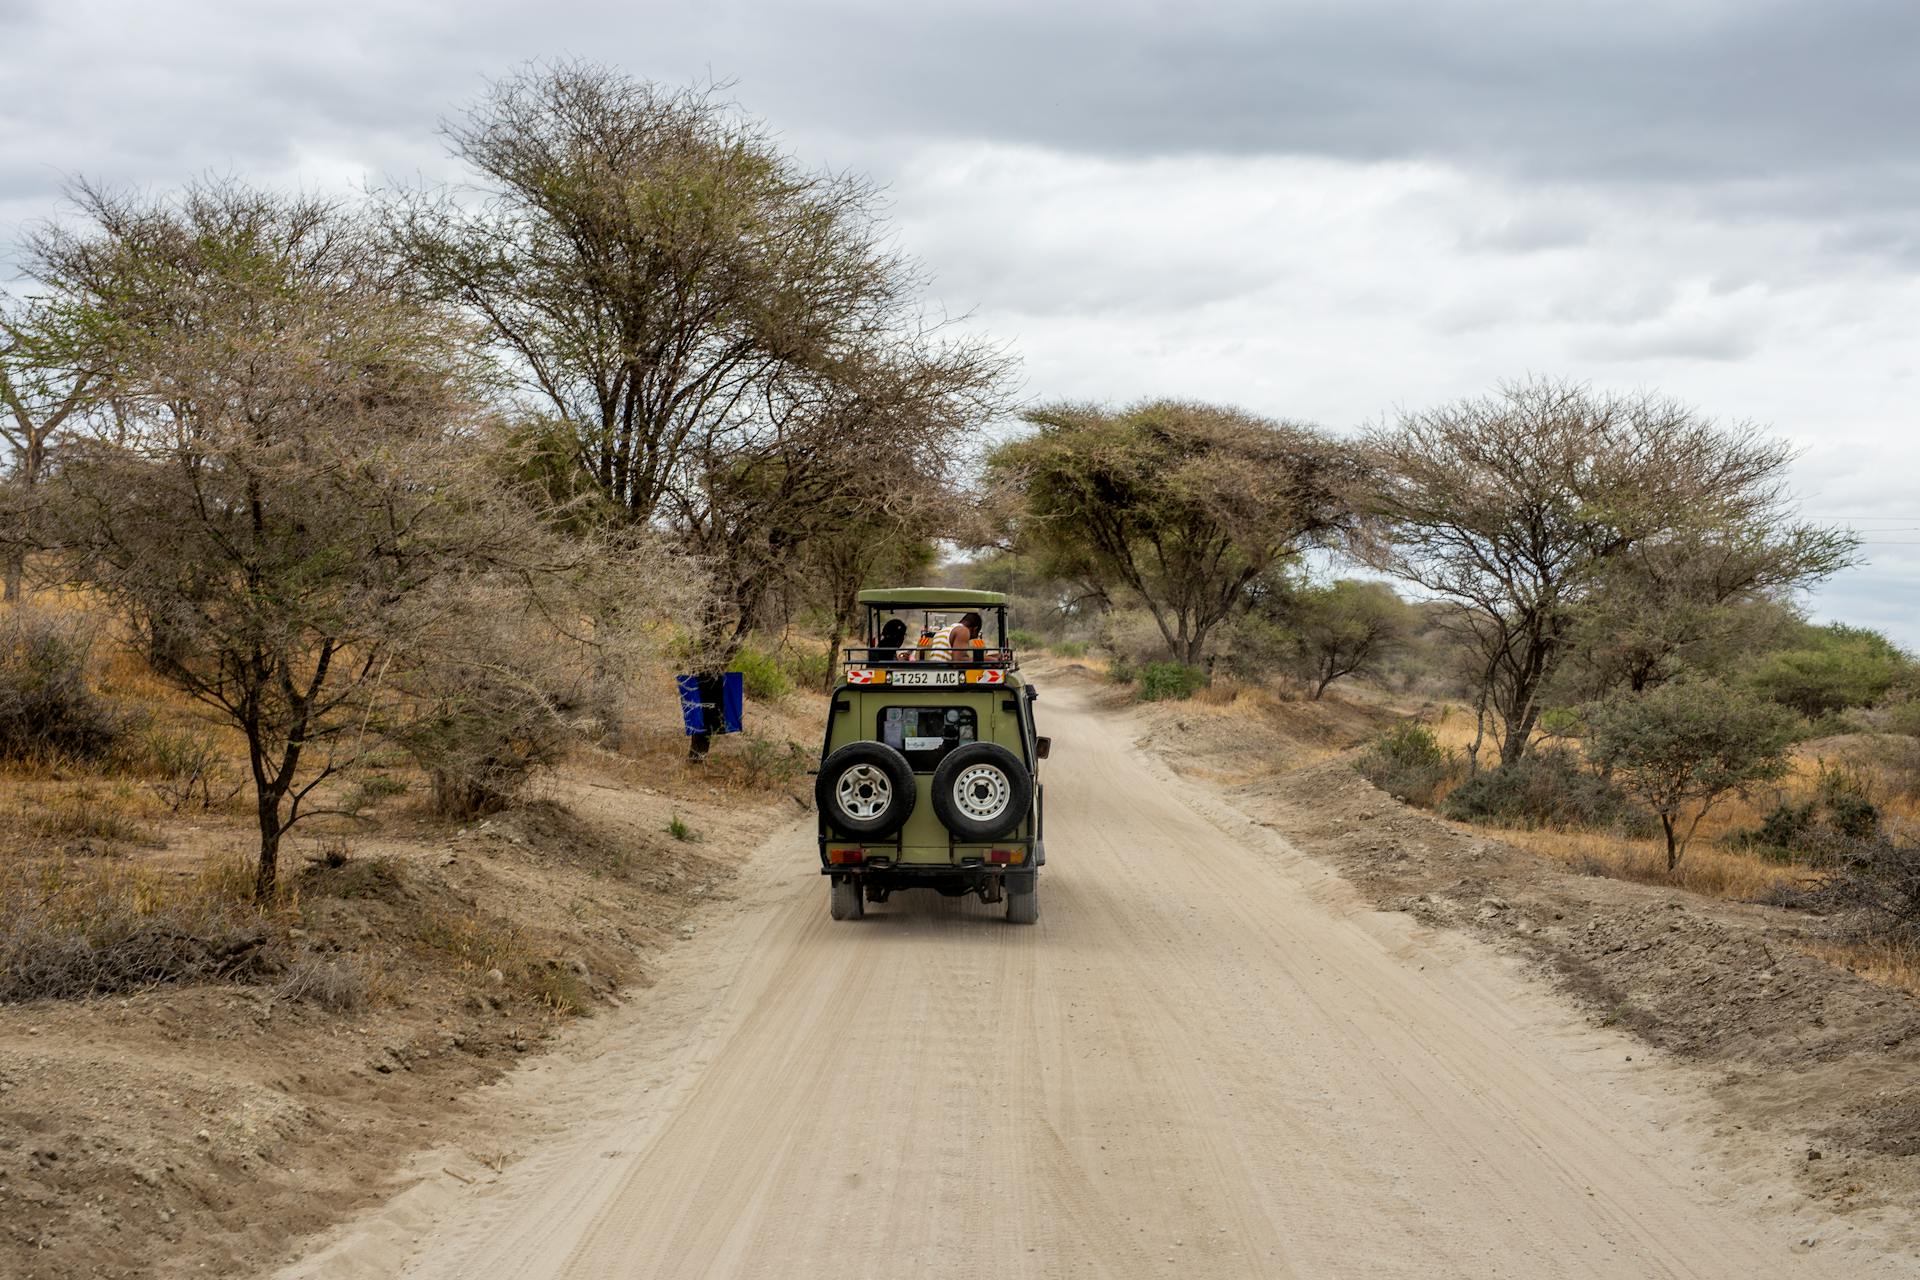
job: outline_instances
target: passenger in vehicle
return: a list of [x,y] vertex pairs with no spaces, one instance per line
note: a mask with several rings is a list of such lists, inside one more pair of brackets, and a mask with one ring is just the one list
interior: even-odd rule
[[983,619],[978,612],[968,612],[959,621],[937,630],[927,653],[928,660],[971,662],[979,660],[980,656],[972,649],[972,641],[982,633]]
[[907,622],[898,618],[891,618],[883,625],[879,635],[878,644],[870,656],[871,661],[889,663],[907,660],[907,655],[902,652],[907,632]]

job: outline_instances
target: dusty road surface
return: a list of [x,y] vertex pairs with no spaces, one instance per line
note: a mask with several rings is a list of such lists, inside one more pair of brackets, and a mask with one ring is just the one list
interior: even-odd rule
[[1047,782],[1050,857],[1038,927],[1010,926],[982,905],[904,894],[855,923],[830,922],[807,826],[757,852],[740,899],[713,916],[661,983],[501,1089],[495,1104],[522,1117],[526,1157],[468,1187],[425,1161],[422,1185],[310,1251],[287,1275],[445,1278],[1193,1276],[1406,1277],[1905,1276],[1913,1263],[1875,1254],[1839,1224],[1796,1219],[1760,1161],[1742,1174],[1706,1133],[1692,1079],[1577,1015],[1489,951],[1361,908],[1337,880],[1138,751],[1125,724],[1064,686],[1043,692],[1042,726],[1057,743]]

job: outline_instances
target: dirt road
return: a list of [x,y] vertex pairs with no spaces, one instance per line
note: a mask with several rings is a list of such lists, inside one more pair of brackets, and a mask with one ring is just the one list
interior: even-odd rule
[[1038,927],[1006,926],[994,908],[905,894],[856,923],[831,923],[807,830],[798,828],[756,853],[744,895],[683,946],[667,979],[501,1090],[495,1104],[521,1114],[534,1153],[474,1187],[437,1175],[312,1253],[287,1275],[491,1278],[973,1276],[1727,1277],[1908,1274],[1907,1265],[1853,1249],[1843,1231],[1792,1219],[1789,1191],[1711,1155],[1692,1080],[1610,1031],[1592,1027],[1488,950],[1361,908],[1340,882],[1192,784],[1171,779],[1077,689],[1056,688],[1040,704],[1056,746],[1048,777],[1050,855]]

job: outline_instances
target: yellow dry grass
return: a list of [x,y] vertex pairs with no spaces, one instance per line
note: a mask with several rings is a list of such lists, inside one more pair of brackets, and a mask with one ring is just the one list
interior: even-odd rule
[[1905,991],[1920,997],[1920,950],[1889,942],[1852,942],[1812,940],[1796,944],[1806,953],[1835,965],[1877,984]]
[[1810,876],[1806,869],[1770,862],[1743,851],[1697,842],[1689,847],[1674,874],[1668,874],[1664,841],[1635,839],[1604,832],[1541,830],[1500,830],[1499,839],[1570,870],[1643,883],[1682,888],[1706,896],[1731,900],[1752,900],[1781,887],[1808,883]]

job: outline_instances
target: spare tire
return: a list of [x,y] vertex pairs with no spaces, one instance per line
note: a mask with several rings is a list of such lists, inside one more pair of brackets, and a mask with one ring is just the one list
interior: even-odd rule
[[1033,793],[1031,774],[1012,751],[998,744],[976,742],[954,749],[938,766],[931,781],[932,802],[937,814],[957,843],[984,842],[999,838],[1016,828],[1029,814]]
[[829,825],[850,838],[885,839],[897,833],[912,813],[916,799],[916,782],[910,762],[897,750],[881,742],[863,741],[848,744],[829,755],[818,773],[815,791],[816,804]]

